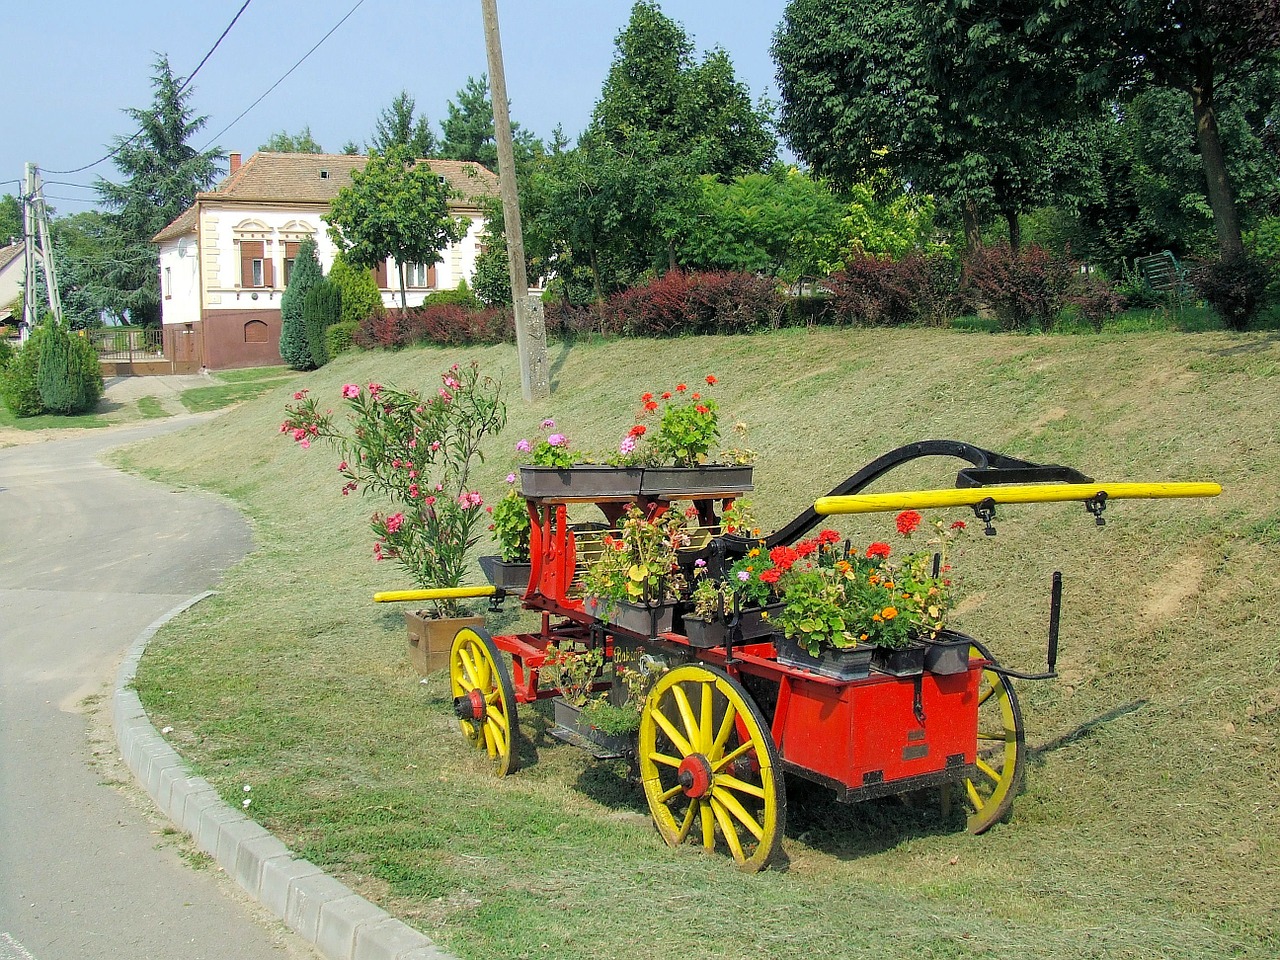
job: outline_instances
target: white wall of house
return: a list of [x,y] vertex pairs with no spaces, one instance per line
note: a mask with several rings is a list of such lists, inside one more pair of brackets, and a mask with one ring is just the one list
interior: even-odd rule
[[[201,307],[211,310],[278,309],[285,286],[286,244],[310,236],[316,241],[319,263],[326,274],[331,268],[338,251],[321,216],[328,208],[226,206],[202,202],[199,214],[199,244],[195,233],[159,244],[159,265],[163,297],[164,323],[186,323],[201,320]],[[469,282],[474,274],[484,223],[478,215],[473,218],[464,240],[442,251],[442,260],[435,265],[433,286],[406,285],[406,301],[416,307],[434,290],[453,289],[464,279]],[[386,307],[399,306],[399,278],[395,261],[387,261],[387,285],[381,292]],[[241,244],[261,244],[262,259],[271,264],[245,268]]]

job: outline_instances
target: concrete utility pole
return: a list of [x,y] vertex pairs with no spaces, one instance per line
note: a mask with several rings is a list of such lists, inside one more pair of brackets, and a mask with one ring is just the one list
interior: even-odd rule
[[56,322],[61,323],[62,315],[60,296],[57,285],[53,251],[50,239],[47,213],[37,166],[28,162],[25,166],[25,188],[23,198],[24,222],[24,250],[26,274],[24,280],[24,319],[31,329],[37,323],[35,300],[35,245],[37,230],[40,247],[40,261],[43,268],[49,305]]
[[520,362],[522,396],[526,402],[550,396],[549,367],[546,349],[546,336],[541,301],[528,294],[528,287],[509,112],[501,47],[496,0],[481,0],[485,34],[498,159],[498,170],[508,253],[518,356]]

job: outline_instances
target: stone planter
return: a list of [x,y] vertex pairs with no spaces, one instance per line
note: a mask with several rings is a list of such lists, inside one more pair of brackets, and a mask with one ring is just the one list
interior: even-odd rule
[[508,592],[524,594],[528,587],[532,566],[530,562],[510,562],[502,560],[500,556],[480,556],[478,561],[486,577],[492,585]]
[[640,468],[629,468],[598,465],[582,465],[565,469],[526,465],[520,467],[521,494],[528,498],[554,498],[590,499],[594,497],[626,497],[639,495],[644,471]]
[[408,658],[419,675],[425,676],[448,667],[452,643],[459,630],[469,627],[483,627],[486,619],[482,616],[475,617],[441,618],[433,617],[424,611],[411,612],[406,610],[404,616],[408,634]]

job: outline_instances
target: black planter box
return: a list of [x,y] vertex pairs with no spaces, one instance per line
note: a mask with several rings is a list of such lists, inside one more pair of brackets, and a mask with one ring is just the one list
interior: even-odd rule
[[531,563],[527,562],[520,563],[503,561],[499,556],[480,556],[478,561],[486,577],[492,585],[509,592],[526,593],[531,573]]
[[921,642],[900,648],[873,647],[872,666],[878,673],[902,677],[923,674],[926,649]]
[[562,498],[623,497],[639,495],[644,471],[640,468],[628,468],[599,465],[583,465],[564,469],[552,467],[520,466],[521,494],[527,498]]
[[550,732],[556,738],[587,750],[598,759],[609,759],[625,757],[635,753],[635,734],[605,734],[582,719],[581,708],[567,702],[559,697],[552,699],[555,725]]
[[649,496],[696,495],[703,493],[742,493],[752,491],[753,466],[712,465],[695,467],[661,467],[644,469],[640,492]]
[[924,669],[931,673],[941,675],[952,675],[966,672],[969,668],[970,650],[972,642],[970,637],[952,631],[942,630],[934,639],[922,639],[925,649]]
[[777,633],[775,640],[777,659],[781,664],[837,680],[854,680],[868,677],[874,648],[864,645],[846,649],[826,648],[816,658],[796,641]]

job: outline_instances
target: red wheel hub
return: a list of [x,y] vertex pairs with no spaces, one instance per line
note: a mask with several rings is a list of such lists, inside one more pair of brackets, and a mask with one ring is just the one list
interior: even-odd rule
[[704,755],[698,754],[693,754],[686,757],[679,766],[677,776],[677,781],[687,796],[695,799],[703,797],[710,791],[712,780],[712,772],[710,763]]
[[456,714],[460,720],[482,721],[486,715],[486,706],[484,698],[480,690],[474,689],[462,696],[455,698],[454,703]]

